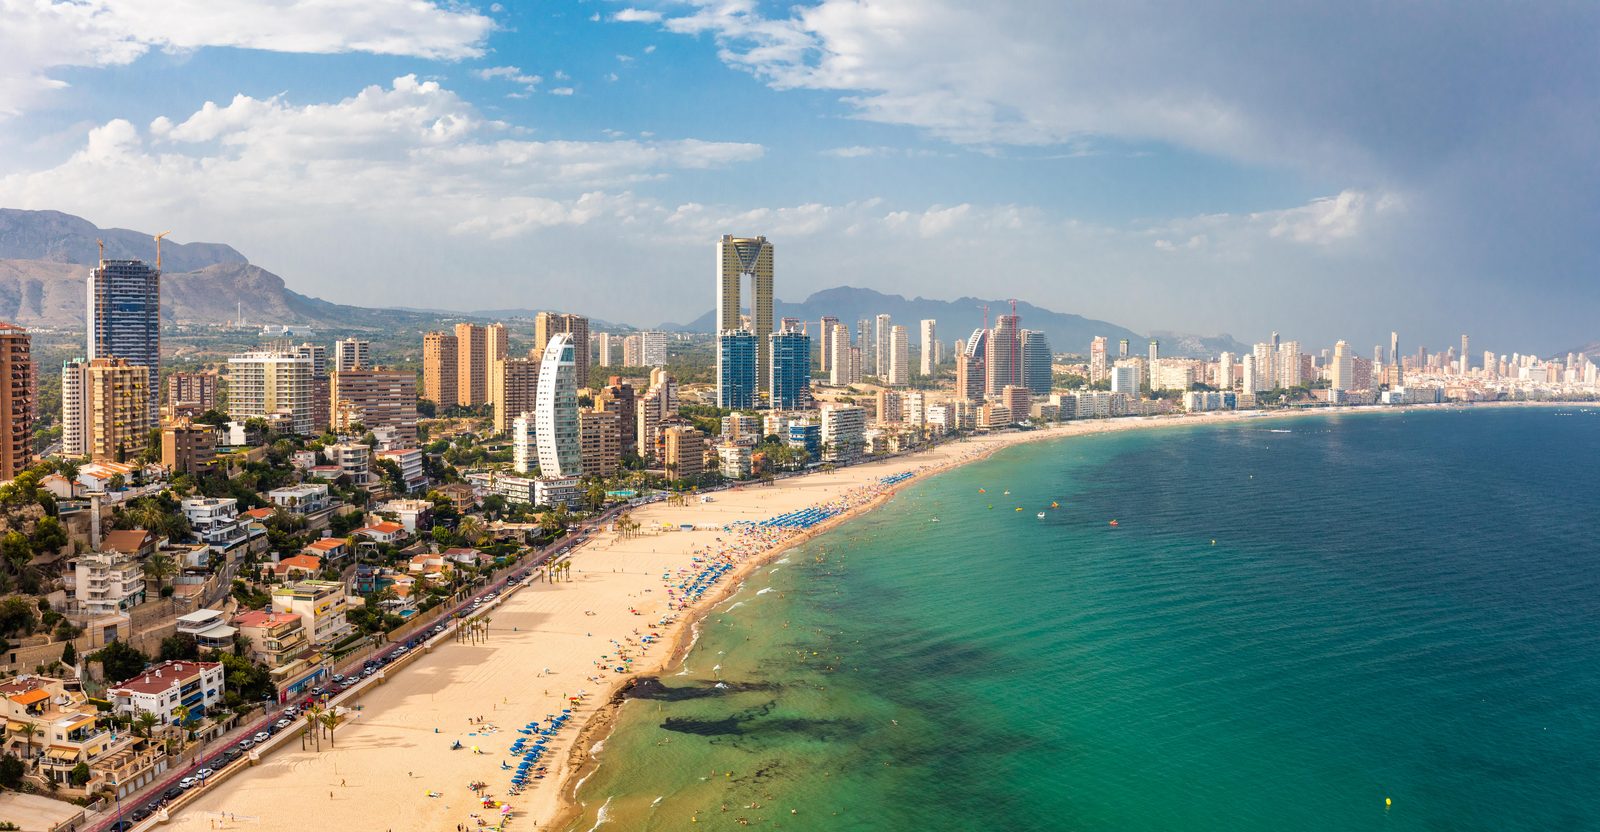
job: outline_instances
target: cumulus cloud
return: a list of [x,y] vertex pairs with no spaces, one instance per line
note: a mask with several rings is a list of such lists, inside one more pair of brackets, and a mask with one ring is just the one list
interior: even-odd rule
[[128,64],[152,49],[179,51],[211,47],[233,47],[268,51],[318,54],[355,52],[437,59],[458,59],[482,55],[484,40],[494,28],[493,20],[459,4],[409,0],[375,0],[359,3],[331,3],[315,0],[235,0],[225,3],[189,0],[0,0],[0,114],[16,115],[39,103],[46,95],[67,85],[54,72],[67,67],[104,67]]

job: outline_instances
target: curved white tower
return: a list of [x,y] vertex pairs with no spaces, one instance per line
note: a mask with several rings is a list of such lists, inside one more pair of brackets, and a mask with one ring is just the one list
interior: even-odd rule
[[543,352],[537,386],[535,413],[535,430],[540,472],[542,477],[574,477],[580,475],[580,445],[575,358],[572,336],[566,332],[551,337]]

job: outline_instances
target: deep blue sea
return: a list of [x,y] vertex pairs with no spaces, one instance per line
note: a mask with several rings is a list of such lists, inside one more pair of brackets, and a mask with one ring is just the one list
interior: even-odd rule
[[629,703],[595,773],[579,792],[589,809],[574,829],[600,829],[1032,830],[1600,830],[1600,410],[1530,408],[1350,414],[1139,431],[1020,447],[908,488],[891,504],[818,539],[758,573],[709,620],[681,675],[663,677],[667,690]]

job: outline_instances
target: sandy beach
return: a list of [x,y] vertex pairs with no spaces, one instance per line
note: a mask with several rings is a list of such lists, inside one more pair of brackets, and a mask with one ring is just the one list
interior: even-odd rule
[[[604,530],[574,552],[570,582],[528,582],[492,609],[489,638],[475,645],[449,639],[345,705],[361,707],[327,744],[302,750],[298,739],[184,806],[162,828],[183,830],[339,828],[369,830],[443,830],[497,827],[503,807],[484,808],[468,784],[485,783],[484,793],[512,810],[510,829],[559,829],[594,742],[604,739],[612,697],[630,678],[665,671],[689,646],[695,619],[733,590],[748,572],[787,548],[882,502],[897,488],[1017,443],[1106,432],[1239,421],[1257,414],[1220,413],[1203,416],[1069,422],[1044,430],[980,436],[897,458],[715,493],[710,502],[658,503],[633,512],[643,531],[627,540]],[[530,721],[543,727],[566,707],[572,716],[552,737],[539,764],[547,770],[518,795],[507,794],[518,758],[509,749]],[[803,533],[734,535],[723,527],[832,503],[841,513]],[[693,599],[672,588],[717,564],[726,564],[721,579]],[[889,487],[881,480],[904,472],[916,475]],[[691,524],[695,531],[661,530]]]

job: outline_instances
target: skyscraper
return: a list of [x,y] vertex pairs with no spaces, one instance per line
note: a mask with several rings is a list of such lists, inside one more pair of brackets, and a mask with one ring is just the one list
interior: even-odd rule
[[876,364],[873,352],[876,342],[872,332],[873,319],[862,318],[857,321],[855,347],[859,350],[860,358],[860,373],[864,375],[875,372]]
[[1235,357],[1233,353],[1225,351],[1219,355],[1216,385],[1219,390],[1226,391],[1234,389],[1234,373]]
[[620,437],[621,451],[625,453],[638,453],[637,430],[637,403],[633,386],[623,382],[620,376],[611,376],[607,386],[601,389],[596,396],[596,407],[604,411],[618,413],[620,421]]
[[1129,357],[1130,351],[1130,344],[1129,339],[1124,338],[1119,340],[1118,347],[1118,359],[1123,359]]
[[150,369],[121,358],[97,358],[91,360],[67,361],[62,366],[63,453],[68,456],[86,456],[95,461],[129,461],[145,449],[150,429],[156,424],[149,406]]
[[[772,244],[764,237],[745,238],[723,235],[717,245],[717,331],[748,329],[758,344],[765,344],[773,330],[774,254]],[[751,285],[751,319],[748,327],[742,323],[742,286],[748,280]],[[767,355],[758,350],[757,380],[764,386],[769,372]]]
[[0,480],[9,481],[32,463],[32,428],[34,416],[34,370],[31,355],[31,339],[26,329],[7,323],[0,323]]
[[106,358],[123,358],[130,364],[148,368],[151,381],[147,384],[150,401],[146,412],[153,414],[159,412],[160,327],[160,271],[140,260],[101,260],[87,280],[87,359]]
[[661,367],[667,364],[668,358],[667,343],[668,339],[666,332],[656,331],[644,331],[639,334],[640,344],[640,366],[655,367]]
[[819,343],[819,372],[823,374],[829,373],[832,365],[832,335],[835,326],[839,324],[839,319],[834,316],[821,316],[820,321],[820,327],[818,339]]
[[809,407],[811,403],[810,384],[811,380],[810,338],[802,331],[786,331],[769,336],[769,363],[771,376],[768,387],[770,407],[775,410],[799,409]]
[[956,394],[958,399],[980,402],[984,399],[986,389],[989,336],[989,331],[981,328],[974,331],[957,356],[956,379]]
[[[1108,361],[1107,352],[1107,338],[1103,336],[1096,336],[1091,340],[1089,360],[1089,382],[1098,382],[1104,380],[1107,376]],[[1126,338],[1122,343],[1126,344]]]
[[277,422],[288,432],[306,436],[327,426],[315,426],[313,395],[312,357],[284,349],[268,349],[235,355],[228,360],[228,411],[231,419],[242,422],[252,418],[261,418]]
[[330,379],[330,408],[333,427],[338,432],[348,431],[352,425],[360,424],[370,431],[390,433],[393,448],[414,446],[418,439],[417,425],[418,419],[415,373],[407,370],[386,370],[359,366],[354,369],[334,372]]
[[830,351],[829,384],[833,386],[843,386],[853,383],[851,376],[851,352],[852,348],[848,327],[843,324],[835,324],[829,336],[831,344]]
[[1279,375],[1276,386],[1285,389],[1300,386],[1304,381],[1301,376],[1301,354],[1299,342],[1295,340],[1281,341],[1278,350],[1278,369]]
[[1353,357],[1345,341],[1341,340],[1336,343],[1330,369],[1330,389],[1337,391],[1343,391],[1353,389]]
[[578,387],[588,386],[590,362],[589,343],[589,322],[586,317],[571,313],[539,312],[535,319],[535,343],[533,349],[534,355],[542,355],[550,339],[556,334],[565,333],[571,335],[574,352],[574,368]]
[[460,323],[455,326],[457,399],[460,404],[469,407],[483,404],[488,401],[489,362],[488,327],[469,323]]
[[598,366],[609,368],[613,363],[612,350],[615,339],[608,333],[599,333],[596,339],[596,357]]
[[757,400],[757,364],[769,364],[765,361],[758,362],[757,338],[750,332],[744,329],[722,330],[718,337],[718,377],[717,400],[719,408],[746,409],[755,407]]
[[874,374],[882,377],[887,376],[890,372],[892,360],[892,327],[891,316],[887,314],[877,314],[874,320]]
[[423,397],[432,402],[442,411],[459,403],[457,344],[455,335],[443,332],[429,332],[424,335],[423,346]]
[[1459,356],[1459,375],[1467,375],[1470,369],[1470,343],[1468,334],[1461,334],[1461,344]]
[[1044,333],[1039,331],[1023,330],[1022,359],[1023,364],[1022,385],[1034,395],[1042,396],[1050,393],[1053,383],[1052,354],[1050,346]]
[[514,419],[522,413],[532,411],[535,406],[538,374],[540,363],[538,358],[508,358],[497,361],[491,376],[490,400],[494,411],[494,426],[497,433],[504,433],[510,430]]
[[920,323],[920,371],[923,376],[932,376],[940,362],[940,343],[937,338],[936,327],[936,319],[923,319]]
[[[890,386],[904,386],[910,383],[909,333],[904,326],[892,325],[888,327],[887,340],[880,339],[880,348],[887,357],[884,382]],[[887,323],[888,315],[880,315],[879,320],[880,324]]]
[[1020,315],[999,315],[989,336],[986,355],[987,373],[986,394],[998,396],[1006,385],[1022,386],[1022,368]]
[[580,453],[580,464],[584,476],[608,477],[615,473],[620,464],[621,446],[621,418],[617,412],[598,410],[586,410],[579,413]]
[[351,337],[335,342],[333,367],[335,371],[342,372],[362,368],[368,368],[372,367],[370,352],[370,341]]
[[581,475],[580,455],[581,451],[579,430],[574,336],[568,333],[558,333],[551,337],[542,355],[538,381],[535,414],[535,428],[540,472],[543,477],[571,477]]

